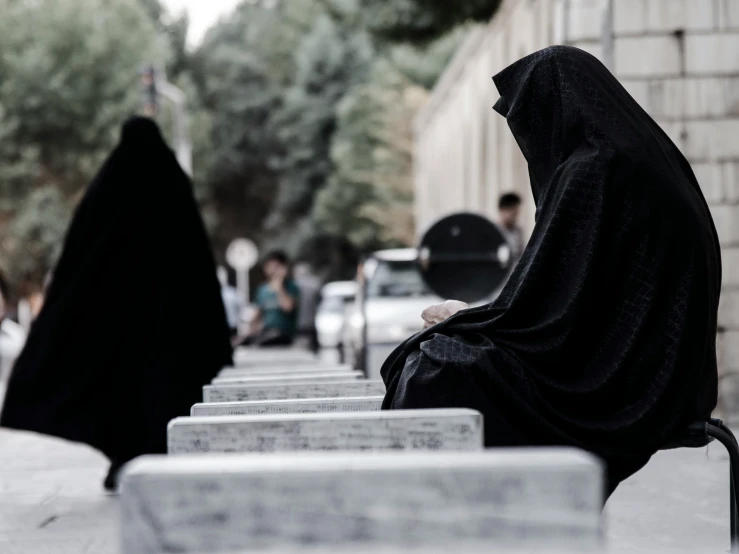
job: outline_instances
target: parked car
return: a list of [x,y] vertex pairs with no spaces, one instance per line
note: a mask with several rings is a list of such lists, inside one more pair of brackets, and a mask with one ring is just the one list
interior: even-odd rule
[[[356,299],[348,310],[343,343],[346,350],[346,361],[356,369],[362,369],[370,379],[379,379],[381,366],[395,348],[409,337],[423,329],[421,314],[428,307],[446,300],[433,293],[423,280],[417,264],[418,251],[414,249],[395,249],[375,252],[365,262],[360,276]],[[482,305],[492,301],[499,294],[499,289],[491,297],[473,305]]]
[[365,261],[360,280],[364,282],[357,292],[357,298],[349,314],[345,342],[347,349],[347,361],[356,368],[364,370],[370,378],[378,378],[381,365],[394,348],[407,338],[423,328],[421,312],[430,305],[441,301],[423,282],[416,263],[417,253],[416,249],[395,249],[376,252]]
[[346,304],[355,301],[357,283],[352,281],[338,281],[326,284],[321,291],[321,300],[317,309],[315,322],[319,346],[323,349],[336,349],[343,350],[343,343],[346,308]]

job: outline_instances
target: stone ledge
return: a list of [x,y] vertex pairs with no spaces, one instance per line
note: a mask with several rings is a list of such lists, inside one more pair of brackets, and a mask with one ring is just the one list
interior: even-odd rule
[[343,381],[361,379],[365,377],[363,371],[331,371],[329,372],[306,372],[279,374],[247,374],[239,376],[232,375],[213,378],[212,385],[227,384],[242,384],[295,383],[328,382],[333,381]]
[[204,387],[204,402],[235,402],[255,400],[271,400],[309,398],[333,398],[349,396],[376,396],[385,394],[385,387],[383,382],[378,380],[352,380],[350,381],[315,383],[271,385],[209,385]]
[[590,455],[567,449],[498,450],[475,453],[399,453],[299,455],[219,455],[141,458],[130,465],[123,475],[121,493],[123,554],[151,554],[162,551],[191,552],[248,549],[258,551],[280,546],[333,545],[391,544],[408,546],[453,545],[454,552],[469,542],[484,541],[492,547],[509,543],[520,545],[548,540],[549,546],[592,547],[600,546],[603,465]]
[[203,403],[195,404],[190,411],[193,417],[233,415],[251,415],[297,413],[347,412],[380,410],[384,396],[368,396],[366,397],[353,397],[310,399],[239,402],[211,403]]
[[252,375],[268,375],[283,374],[306,373],[335,371],[339,372],[344,371],[352,371],[351,367],[347,365],[340,365],[330,364],[326,365],[320,364],[308,364],[304,365],[287,365],[240,367],[239,368],[231,367],[223,368],[217,376],[222,377]]
[[273,452],[327,450],[379,451],[386,450],[479,450],[483,448],[483,417],[478,411],[465,409],[431,409],[425,410],[371,411],[359,412],[193,417],[177,417],[168,426],[168,453],[175,454],[246,452]]

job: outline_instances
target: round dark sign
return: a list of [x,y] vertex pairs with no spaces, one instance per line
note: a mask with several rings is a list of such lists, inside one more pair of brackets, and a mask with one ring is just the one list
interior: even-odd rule
[[496,225],[484,217],[469,213],[459,213],[445,217],[433,225],[424,235],[419,246],[418,264],[424,280],[434,293],[445,299],[452,299],[473,303],[489,298],[502,283],[509,273],[511,260],[511,248]]

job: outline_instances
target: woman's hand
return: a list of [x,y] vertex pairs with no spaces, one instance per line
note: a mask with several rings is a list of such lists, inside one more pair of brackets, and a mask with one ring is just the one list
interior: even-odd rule
[[448,300],[444,303],[432,306],[423,311],[422,316],[424,323],[424,328],[429,328],[453,316],[458,312],[469,308],[468,304],[460,301],[452,300]]

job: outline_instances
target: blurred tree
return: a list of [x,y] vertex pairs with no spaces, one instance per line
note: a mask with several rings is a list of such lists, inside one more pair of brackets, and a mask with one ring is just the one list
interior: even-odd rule
[[[381,4],[367,0],[319,0],[312,2],[253,0],[241,4],[234,13],[211,29],[200,49],[187,61],[207,114],[198,132],[211,137],[202,152],[206,162],[211,211],[218,214],[216,243],[219,254],[234,236],[245,235],[260,242],[264,248],[278,247],[313,258],[314,266],[322,265],[316,254],[321,248],[338,248],[339,243],[326,237],[344,237],[363,250],[413,241],[411,142],[412,121],[425,96],[425,89],[432,87],[467,31],[457,23],[470,17],[461,17],[423,42],[394,43],[374,23],[369,34],[366,25],[383,9],[400,15],[412,2],[397,0]],[[332,264],[343,257],[336,252]]]
[[270,222],[271,229],[289,233],[297,221],[311,214],[315,194],[327,184],[333,169],[330,153],[331,141],[337,125],[337,104],[350,89],[364,79],[373,54],[369,38],[362,33],[346,35],[330,18],[323,16],[316,20],[310,32],[301,42],[296,54],[296,76],[294,85],[286,92],[282,109],[276,124],[282,152],[275,159],[275,166],[280,174],[280,192]]
[[64,235],[71,212],[71,207],[58,188],[50,185],[32,190],[18,210],[8,227],[3,246],[9,260],[9,274],[14,283],[18,283],[25,278],[29,278],[40,285],[46,273],[53,265],[60,251],[62,244],[60,238]]
[[470,22],[485,22],[490,20],[500,4],[502,0],[467,0],[455,2],[444,0],[360,0],[364,23],[371,32],[381,40],[425,44],[444,35],[458,26]]
[[325,282],[351,280],[355,278],[357,265],[359,261],[360,253],[355,244],[343,236],[317,233],[307,240],[303,241],[295,259],[310,262],[317,276]]
[[149,19],[157,25],[161,24],[165,11],[160,0],[135,0],[149,17]]
[[410,44],[401,44],[393,45],[386,50],[386,58],[398,72],[415,84],[430,90],[448,65],[456,51],[470,30],[471,25],[460,25],[449,32],[422,46]]
[[116,141],[121,122],[137,109],[139,101],[137,71],[142,60],[164,61],[168,44],[158,38],[153,23],[140,4],[110,0],[38,0],[34,2],[13,2],[4,7],[0,25],[0,184],[0,262],[14,275],[20,267],[29,269],[36,264],[41,273],[46,271],[66,225],[70,204],[87,183]]
[[354,88],[339,105],[339,124],[332,146],[331,154],[335,169],[328,187],[318,194],[314,211],[314,219],[322,231],[349,238],[352,242],[364,250],[387,246],[412,244],[415,237],[413,221],[412,149],[413,117],[426,98],[426,90],[413,83],[384,58],[374,64],[370,81]]
[[190,24],[188,15],[186,12],[177,18],[170,21],[162,22],[161,15],[159,27],[166,37],[167,37],[170,49],[170,54],[167,60],[166,69],[169,78],[175,81],[179,79],[182,75],[188,73],[192,65],[191,54],[187,46],[187,37]]
[[198,131],[208,138],[206,170],[211,196],[210,211],[218,213],[218,223],[214,234],[217,256],[221,257],[229,241],[238,236],[246,236],[259,241],[263,235],[264,221],[271,209],[279,186],[278,176],[268,162],[278,151],[278,142],[275,135],[274,118],[282,103],[283,90],[293,81],[295,71],[294,52],[303,34],[310,28],[316,9],[309,4],[289,2],[269,9],[261,4],[244,3],[229,17],[210,30],[204,42],[191,59],[191,69],[202,103],[208,111],[209,126]]
[[208,175],[213,192],[213,206],[220,218],[216,234],[219,252],[235,236],[248,236],[267,246],[281,246],[296,254],[304,241],[318,230],[309,218],[315,193],[324,186],[332,169],[329,151],[336,120],[336,105],[345,92],[364,78],[371,51],[368,35],[343,28],[326,16],[329,9],[338,17],[349,17],[358,0],[328,0],[324,2],[245,2],[228,18],[212,28],[192,59],[193,74],[202,98],[211,115],[212,158]]

